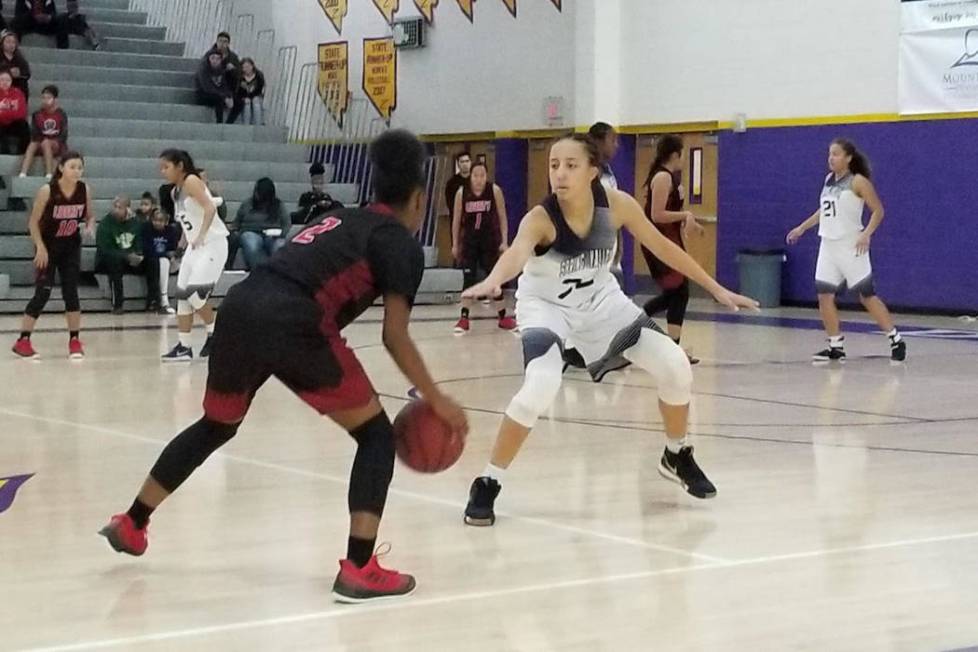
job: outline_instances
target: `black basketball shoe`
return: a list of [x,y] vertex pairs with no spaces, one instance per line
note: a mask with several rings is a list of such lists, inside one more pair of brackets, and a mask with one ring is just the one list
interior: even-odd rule
[[495,523],[494,502],[501,489],[501,485],[494,479],[483,476],[475,479],[470,489],[470,497],[465,511],[464,522],[469,525],[478,526],[491,526]]

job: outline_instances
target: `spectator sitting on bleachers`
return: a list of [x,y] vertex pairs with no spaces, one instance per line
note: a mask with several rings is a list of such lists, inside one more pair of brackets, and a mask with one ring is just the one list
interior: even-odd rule
[[83,36],[94,51],[101,49],[101,42],[93,28],[89,24],[85,15],[79,12],[79,0],[67,0],[67,14],[64,19],[66,23],[68,33]]
[[145,226],[149,224],[157,208],[153,194],[149,191],[145,191],[141,196],[139,205],[135,216],[138,221]]
[[124,312],[124,294],[123,275],[127,273],[144,274],[145,270],[143,250],[142,228],[131,212],[129,197],[117,196],[114,200],[109,214],[104,217],[98,226],[96,238],[96,271],[108,275],[110,284],[113,314],[120,314]]
[[143,226],[143,253],[145,260],[148,299],[150,303],[149,309],[154,309],[161,315],[173,315],[175,311],[170,305],[168,298],[168,288],[171,271],[181,253],[181,229],[171,221],[171,217],[160,210],[153,208],[150,223]]
[[234,107],[234,86],[231,78],[226,71],[219,53],[211,50],[200,63],[195,78],[196,99],[198,104],[214,108],[216,123],[220,124],[225,122],[225,111],[230,118]]
[[321,217],[331,210],[341,209],[345,206],[331,197],[325,190],[325,168],[321,163],[315,162],[310,166],[309,171],[312,189],[302,194],[299,200],[299,209],[291,214],[291,221],[293,225],[305,225]]
[[33,163],[37,150],[41,149],[44,156],[46,173],[48,180],[52,177],[58,157],[67,150],[68,124],[68,117],[58,104],[59,91],[57,86],[49,85],[42,90],[42,108],[34,113],[31,120],[31,141],[26,150],[20,174],[21,178],[27,176]]
[[239,115],[243,115],[243,124],[250,125],[264,125],[264,109],[263,104],[265,88],[265,81],[263,73],[257,69],[253,60],[247,57],[241,60],[241,72],[236,89],[234,110],[228,119],[228,123],[235,123]]
[[11,27],[22,41],[24,35],[33,32],[56,37],[57,49],[67,49],[69,45],[69,39],[68,24],[64,17],[58,15],[55,0],[16,0],[15,14]]
[[241,62],[237,54],[230,49],[231,36],[226,32],[220,32],[217,37],[215,43],[205,55],[206,59],[212,52],[221,55],[221,66],[229,76],[232,86],[236,85],[236,82],[241,69]]
[[26,98],[29,98],[29,85],[28,81],[31,75],[30,67],[19,46],[19,40],[14,32],[7,30],[0,33],[0,71],[8,70],[13,78],[13,85],[21,90]]
[[282,202],[277,198],[274,182],[266,177],[256,181],[252,197],[241,205],[234,219],[229,222],[228,226],[243,252],[247,268],[251,270],[266,260],[285,244],[285,238],[290,226],[289,217]]
[[27,114],[27,101],[20,89],[13,86],[13,80],[9,71],[0,71],[0,154],[23,154],[30,137],[29,128],[26,120]]

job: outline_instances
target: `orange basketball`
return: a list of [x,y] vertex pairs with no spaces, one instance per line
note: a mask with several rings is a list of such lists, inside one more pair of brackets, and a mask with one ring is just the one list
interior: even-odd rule
[[403,407],[394,419],[395,447],[397,455],[403,463],[413,470],[423,473],[437,473],[450,468],[461,456],[464,446],[463,438],[452,433],[448,424],[437,416],[429,404],[423,400],[413,400]]

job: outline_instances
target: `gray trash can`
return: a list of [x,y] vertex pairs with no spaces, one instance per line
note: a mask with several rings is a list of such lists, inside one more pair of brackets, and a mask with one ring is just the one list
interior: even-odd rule
[[740,293],[755,299],[760,302],[761,308],[780,307],[781,293],[782,269],[786,258],[783,250],[779,249],[759,250],[745,249],[738,252],[737,259],[739,267]]

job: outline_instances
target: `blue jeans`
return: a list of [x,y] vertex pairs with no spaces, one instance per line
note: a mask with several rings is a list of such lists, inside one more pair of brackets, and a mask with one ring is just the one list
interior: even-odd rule
[[266,236],[260,233],[250,232],[242,232],[239,241],[245,259],[246,265],[249,270],[253,269],[258,265],[264,262],[285,244],[285,239],[281,237],[274,237]]
[[246,98],[242,100],[243,104],[242,112],[243,116],[242,123],[246,125],[255,125],[257,126],[264,125],[264,116],[263,97],[257,96],[253,98]]

